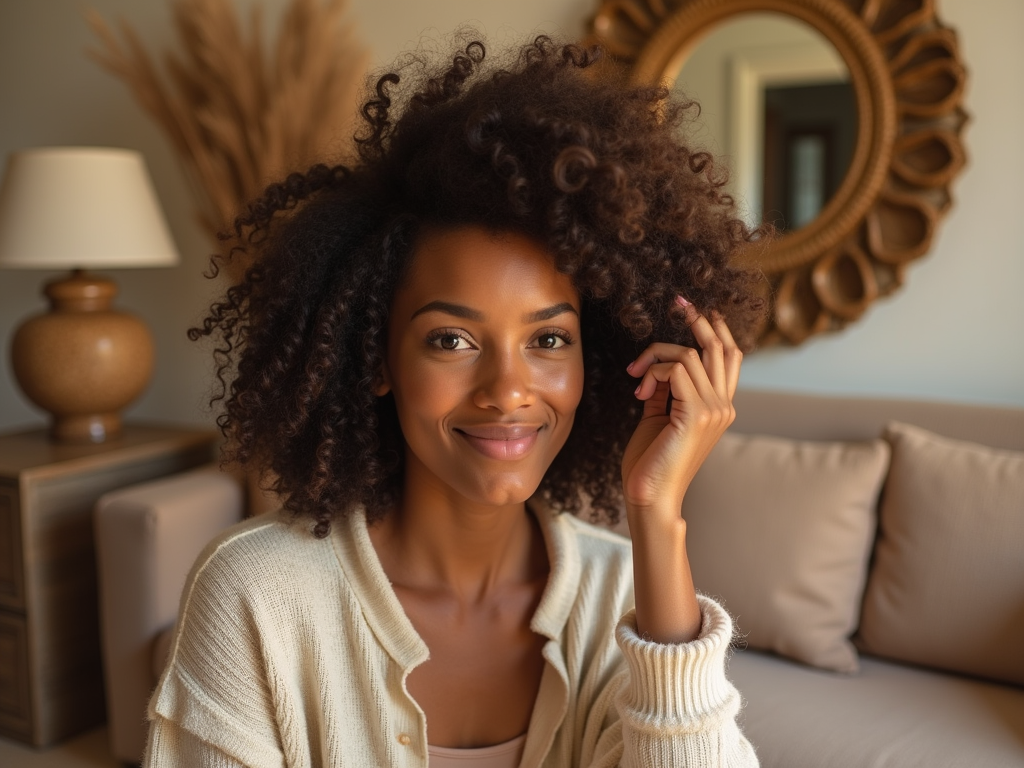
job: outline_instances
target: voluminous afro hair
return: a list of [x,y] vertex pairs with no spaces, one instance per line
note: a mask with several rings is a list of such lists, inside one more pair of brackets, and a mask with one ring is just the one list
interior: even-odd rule
[[665,89],[630,85],[596,77],[590,68],[601,52],[539,37],[501,65],[484,66],[485,45],[474,41],[438,66],[419,61],[412,76],[384,73],[361,111],[367,127],[356,138],[359,158],[348,167],[316,166],[270,187],[235,224],[254,263],[189,335],[220,337],[215,354],[225,409],[218,421],[231,447],[228,457],[265,471],[291,514],[312,518],[314,535],[326,536],[332,521],[362,506],[369,520],[379,519],[397,504],[402,491],[404,444],[391,396],[373,395],[384,360],[390,304],[423,229],[476,224],[497,232],[518,231],[544,244],[580,293],[585,389],[570,436],[539,488],[556,509],[580,511],[585,493],[595,514],[615,519],[621,498],[620,465],[623,450],[642,412],[624,367],[652,340],[696,345],[673,298],[682,294],[703,313],[720,312],[742,346],[748,349],[764,312],[754,275],[730,266],[730,257],[755,235],[739,221],[710,155],[689,149],[680,138],[695,105],[668,101]]

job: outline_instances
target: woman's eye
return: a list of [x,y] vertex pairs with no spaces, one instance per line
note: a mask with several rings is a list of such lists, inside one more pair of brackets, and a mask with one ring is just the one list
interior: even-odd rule
[[459,335],[454,333],[441,333],[431,338],[430,343],[439,348],[446,351],[454,351],[471,348],[466,339]]
[[567,341],[555,334],[544,334],[537,338],[537,345],[544,349],[557,349],[565,345]]

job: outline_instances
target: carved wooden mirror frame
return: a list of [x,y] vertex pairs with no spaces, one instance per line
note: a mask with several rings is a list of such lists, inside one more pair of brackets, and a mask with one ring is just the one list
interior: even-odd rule
[[838,190],[812,222],[740,257],[760,266],[769,279],[774,295],[774,313],[762,335],[761,345],[780,343],[799,344],[812,335],[840,328],[859,317],[872,302],[902,285],[906,264],[928,252],[937,225],[952,203],[948,186],[966,162],[960,135],[968,117],[961,104],[966,76],[954,31],[944,26],[936,16],[934,0],[604,0],[591,23],[591,41],[600,43],[636,82],[655,83],[674,78],[685,58],[714,26],[742,13],[774,11],[808,23],[834,45],[848,68],[858,110],[857,140],[849,169]]

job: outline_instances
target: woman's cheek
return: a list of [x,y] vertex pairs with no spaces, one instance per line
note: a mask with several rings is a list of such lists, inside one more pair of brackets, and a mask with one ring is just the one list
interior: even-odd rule
[[566,377],[565,388],[567,393],[572,399],[574,409],[581,402],[584,386],[584,368],[581,351],[574,357],[573,364],[567,372]]
[[543,383],[543,388],[550,403],[561,413],[574,412],[582,397],[584,381],[584,373],[582,360],[580,355],[575,355],[566,361],[561,361],[560,365],[551,365],[538,374]]
[[410,371],[410,375],[406,377],[405,388],[408,394],[407,402],[421,413],[443,413],[454,407],[465,397],[466,386],[460,373],[450,367],[440,366],[424,366],[418,370]]

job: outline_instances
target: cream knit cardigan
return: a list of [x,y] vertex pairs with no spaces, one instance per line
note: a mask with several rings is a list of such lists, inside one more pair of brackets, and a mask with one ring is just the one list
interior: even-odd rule
[[[335,524],[329,538],[315,540],[304,523],[291,523],[281,515],[261,516],[234,526],[209,545],[197,560],[183,594],[179,625],[170,660],[150,703],[151,726],[145,766],[202,768],[426,768],[429,724],[405,688],[406,676],[430,654],[403,611],[373,549],[362,514]],[[530,628],[549,640],[542,649],[546,662],[526,741],[522,768],[590,766],[756,767],[757,757],[735,723],[741,697],[725,677],[725,662],[732,633],[731,619],[713,600],[700,597],[703,621],[700,638],[682,645],[660,645],[638,637],[634,617],[630,542],[570,516],[536,510],[548,551],[552,573]]]

